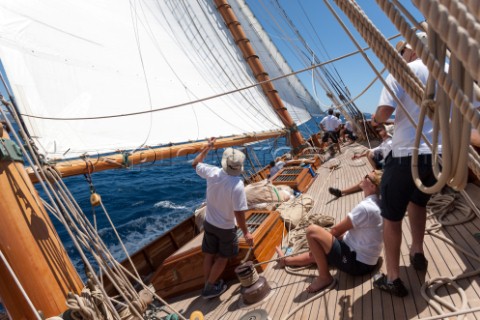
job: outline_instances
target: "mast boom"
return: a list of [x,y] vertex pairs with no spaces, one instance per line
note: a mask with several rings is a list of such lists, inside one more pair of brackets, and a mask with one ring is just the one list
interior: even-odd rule
[[[205,145],[207,141],[190,143],[137,151],[126,157],[121,153],[112,155],[104,156],[94,159],[79,159],[57,163],[54,167],[63,177],[67,177],[113,169],[117,169],[128,166],[148,163],[198,153]],[[215,149],[219,149],[249,143],[256,142],[285,135],[287,133],[283,130],[282,130],[239,136],[217,139],[215,145]],[[26,168],[29,176],[33,183],[39,182],[32,168]]]

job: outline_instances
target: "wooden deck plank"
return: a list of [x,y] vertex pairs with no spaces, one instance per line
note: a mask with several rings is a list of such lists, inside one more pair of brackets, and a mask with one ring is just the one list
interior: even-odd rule
[[[290,319],[415,319],[438,314],[421,296],[420,289],[425,280],[443,276],[452,276],[475,270],[480,263],[440,240],[429,235],[425,236],[424,246],[429,265],[426,273],[418,272],[409,265],[409,248],[411,237],[408,219],[404,219],[400,266],[401,277],[411,293],[405,298],[393,297],[389,294],[373,288],[372,275],[353,277],[336,270],[331,270],[332,274],[338,281],[336,288],[315,300],[293,315]],[[274,293],[267,301],[248,307],[239,307],[239,284],[235,281],[231,283],[229,289],[218,299],[204,300],[198,296],[200,291],[194,292],[172,301],[173,306],[183,310],[186,317],[196,309],[207,313],[205,319],[213,319],[236,320],[252,309],[266,309],[271,319],[281,319],[294,308],[312,296],[302,292],[317,273],[314,268],[305,272],[313,277],[288,274],[285,270],[277,268],[275,263],[271,263],[262,275],[275,287]],[[328,193],[328,187],[344,188],[359,182],[371,168],[364,158],[360,160],[351,160],[354,150],[361,148],[358,144],[343,147],[343,152],[334,159],[323,164],[317,170],[317,176],[308,192],[315,200],[312,212],[332,215],[337,223],[363,198],[361,193],[345,196],[337,199]],[[475,255],[480,257],[480,246],[473,235],[480,232],[480,220],[477,216],[473,221],[460,225],[442,228],[441,233]],[[480,303],[480,278],[476,276],[457,282],[465,291],[470,307],[477,307]],[[458,295],[451,287],[439,289],[440,295],[457,304],[459,300]],[[480,187],[469,187],[468,190],[479,207],[480,205]],[[467,316],[472,319],[480,319],[480,312]],[[338,170],[330,170],[331,165],[339,164]],[[429,218],[428,224],[434,222],[437,218]],[[385,272],[385,264],[380,269]]]

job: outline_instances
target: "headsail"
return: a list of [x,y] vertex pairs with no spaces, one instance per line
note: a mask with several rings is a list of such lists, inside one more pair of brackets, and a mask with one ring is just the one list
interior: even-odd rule
[[[229,1],[229,2],[254,48],[260,59],[264,68],[268,71],[270,78],[276,78],[286,74],[294,73],[293,71],[272,41],[262,26],[244,0]],[[296,76],[291,76],[275,81],[274,85],[277,89],[283,101],[294,121],[299,124],[303,123],[310,119],[312,115],[320,115],[322,111],[318,104]]]
[[[0,17],[0,54],[26,125],[43,154],[51,158],[72,158],[84,153],[108,153],[119,149],[128,150],[145,145],[152,146],[203,139],[210,136],[227,136],[282,128],[282,123],[270,107],[260,88],[254,87],[255,80],[218,13],[210,2],[173,0],[156,2],[138,1],[55,1],[40,4],[26,0],[16,1],[2,1]],[[296,120],[300,122],[308,120],[309,115],[302,110],[301,99],[286,102],[287,107],[296,109],[291,115],[302,114]]]

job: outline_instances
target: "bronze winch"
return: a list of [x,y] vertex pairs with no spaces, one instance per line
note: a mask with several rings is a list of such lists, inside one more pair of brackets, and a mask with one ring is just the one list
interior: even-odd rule
[[259,276],[252,261],[248,261],[235,268],[235,272],[240,281],[242,287],[241,290],[242,297],[245,304],[251,304],[256,303],[266,298],[271,291],[271,288],[264,276]]

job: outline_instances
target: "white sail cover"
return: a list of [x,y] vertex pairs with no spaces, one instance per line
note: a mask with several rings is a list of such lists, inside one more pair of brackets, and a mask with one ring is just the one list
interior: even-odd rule
[[[145,0],[0,0],[0,55],[24,122],[42,152],[49,158],[73,158],[85,153],[105,153],[142,147],[199,140],[212,136],[229,136],[244,133],[281,129],[283,125],[258,87],[240,90],[256,83],[253,76],[212,1],[168,0],[157,1]],[[289,99],[286,104],[299,124],[309,119],[308,113],[297,111],[305,108],[300,99]]]

